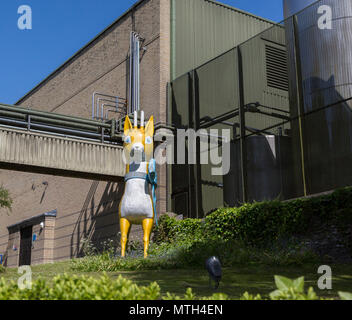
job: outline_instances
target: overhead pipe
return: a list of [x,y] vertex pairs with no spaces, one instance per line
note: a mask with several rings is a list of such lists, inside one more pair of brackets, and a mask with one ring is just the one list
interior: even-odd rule
[[15,106],[0,104],[0,110],[12,112],[34,116],[38,116],[53,119],[74,122],[84,124],[100,126],[107,128],[110,126],[108,125],[100,122],[87,119],[69,116],[41,111]]
[[[57,136],[67,138],[78,139],[86,141],[99,142],[101,141],[101,135],[99,135],[99,139],[95,138],[91,138],[74,135],[67,134],[63,134],[45,131],[39,130],[34,130],[36,129],[30,131],[34,133],[49,134],[55,136]],[[117,144],[116,141],[113,141],[109,140],[109,136],[104,136],[106,137],[104,142],[106,143],[113,144]],[[6,125],[2,124],[1,127],[4,128],[13,129],[13,125]],[[26,128],[20,127],[16,127],[17,130],[21,130],[26,131]],[[116,137],[120,137],[116,135],[114,140],[116,140]],[[1,123],[1,119],[0,117],[0,121]]]
[[[46,125],[35,123],[31,123],[31,128],[40,128],[50,130],[55,133],[56,132],[65,132],[73,134],[76,134],[80,136],[85,136],[101,138],[101,134],[77,130],[75,130],[64,128]],[[24,129],[25,128],[27,127],[27,122],[23,121],[14,120],[0,117],[0,122],[5,123],[11,124],[22,125]],[[106,135],[103,137],[110,138],[108,137],[110,136]]]
[[31,124],[34,121],[47,123],[62,126],[69,127],[86,130],[90,131],[99,132],[100,130],[98,126],[93,126],[82,124],[74,123],[66,121],[51,119],[46,118],[42,117],[35,116],[31,116]]

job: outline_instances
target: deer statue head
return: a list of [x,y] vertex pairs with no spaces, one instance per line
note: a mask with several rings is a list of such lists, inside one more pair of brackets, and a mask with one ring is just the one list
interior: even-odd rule
[[145,112],[141,111],[141,119],[140,126],[138,126],[138,119],[137,112],[134,113],[134,123],[133,127],[129,117],[127,115],[124,127],[124,153],[127,164],[136,163],[148,162],[153,156],[154,142],[153,144],[154,127],[154,123],[153,116],[151,116],[147,124],[145,126],[144,117],[144,113]]

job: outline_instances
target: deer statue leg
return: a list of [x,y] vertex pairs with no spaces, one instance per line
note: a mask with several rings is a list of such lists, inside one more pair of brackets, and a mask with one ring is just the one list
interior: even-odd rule
[[144,218],[142,226],[143,224],[144,238],[143,237],[144,245],[144,258],[146,258],[148,254],[148,252],[150,237],[151,233],[154,222],[154,220],[152,219],[145,219]]
[[120,221],[121,239],[121,257],[125,257],[126,245],[127,243],[129,230],[131,225],[130,223],[127,219],[121,218]]

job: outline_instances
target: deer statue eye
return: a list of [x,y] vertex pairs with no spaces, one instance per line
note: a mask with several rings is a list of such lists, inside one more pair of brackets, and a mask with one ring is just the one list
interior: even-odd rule
[[124,139],[125,144],[130,144],[131,142],[131,137],[130,136],[126,136]]
[[145,144],[149,144],[147,145],[152,144],[153,140],[152,141],[152,137],[148,136],[145,138]]

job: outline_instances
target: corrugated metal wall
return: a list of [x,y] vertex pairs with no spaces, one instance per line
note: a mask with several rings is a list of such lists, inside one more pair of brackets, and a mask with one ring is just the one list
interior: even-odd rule
[[215,1],[203,0],[172,0],[171,16],[172,28],[171,79],[173,80],[190,70],[201,65],[209,60],[234,47],[273,25],[270,21],[261,18],[225,5]]
[[[211,175],[212,164],[191,166],[173,165],[172,188],[173,210],[192,217],[202,217],[217,208],[226,205],[233,205],[233,198],[239,199],[243,198],[239,164],[236,154],[236,147],[239,151],[240,118],[238,114],[224,121],[208,125],[213,120],[250,105],[259,103],[259,108],[245,111],[243,122],[247,128],[243,134],[251,141],[247,150],[250,155],[247,160],[249,169],[247,193],[249,200],[262,200],[269,195],[273,198],[277,197],[280,193],[284,196],[289,193],[281,187],[280,180],[285,178],[283,173],[278,170],[278,160],[273,160],[271,149],[265,137],[252,137],[254,131],[267,129],[264,134],[270,135],[273,141],[275,136],[283,135],[285,130],[291,128],[290,123],[281,123],[289,113],[287,59],[285,43],[285,30],[281,25],[275,25],[247,41],[183,75],[171,82],[171,93],[172,123],[178,128],[189,128],[226,129],[231,129],[233,156],[231,162],[233,163],[231,177]],[[272,166],[272,171],[262,169],[261,163],[263,159],[269,159]],[[263,188],[257,186],[258,171],[262,176],[262,181],[267,182]],[[281,137],[280,148],[284,145],[283,141],[286,137]],[[265,155],[260,154],[262,150],[266,151]],[[198,210],[194,203],[198,201]],[[243,98],[241,102],[241,91]]]

